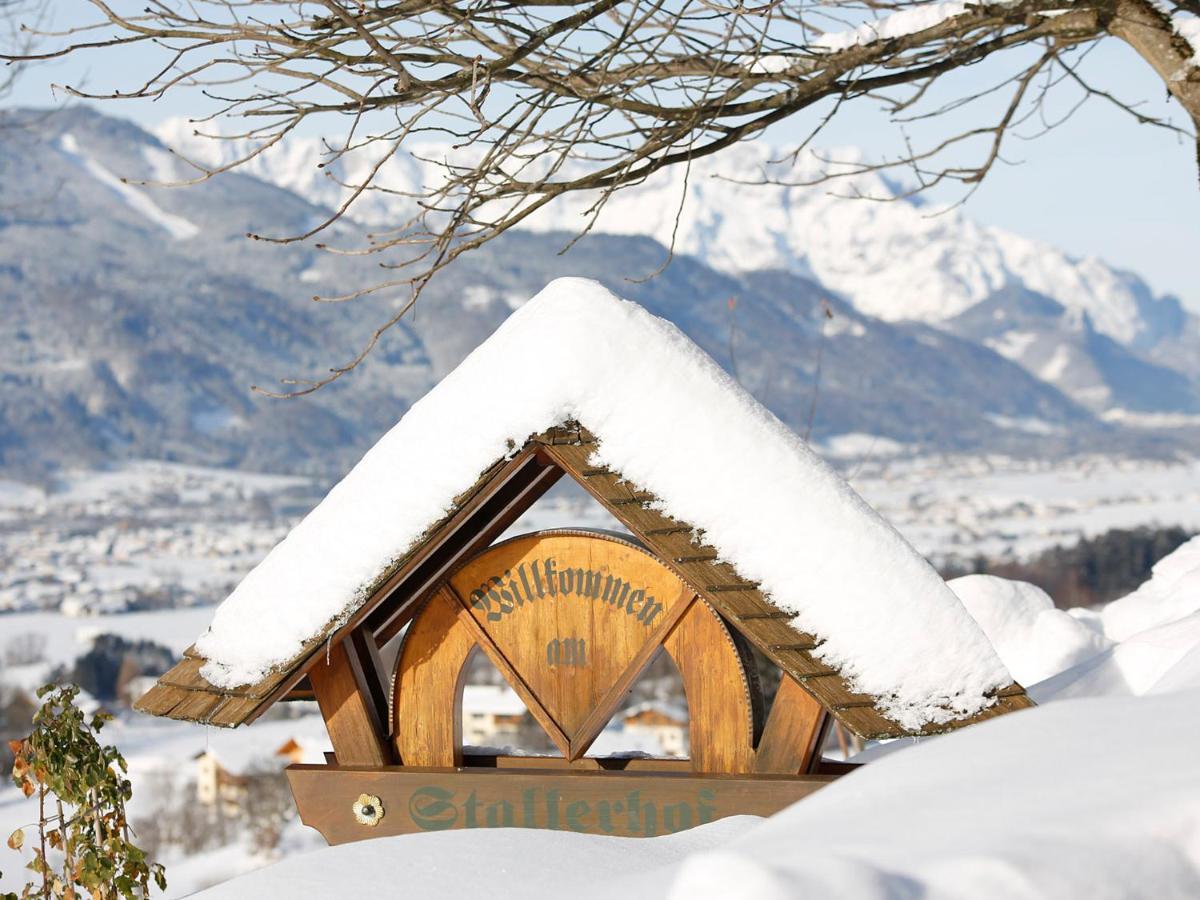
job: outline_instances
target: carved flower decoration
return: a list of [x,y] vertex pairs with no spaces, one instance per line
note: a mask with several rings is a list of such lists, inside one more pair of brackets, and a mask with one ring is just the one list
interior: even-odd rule
[[354,803],[352,808],[356,821],[361,824],[372,827],[377,826],[384,816],[384,809],[381,799],[377,796],[366,794],[361,794]]

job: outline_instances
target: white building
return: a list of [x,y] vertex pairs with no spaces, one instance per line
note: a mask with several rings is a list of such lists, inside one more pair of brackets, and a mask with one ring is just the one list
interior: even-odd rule
[[517,694],[507,685],[464,685],[462,705],[463,729],[463,744],[469,746],[488,747],[509,745],[516,740],[521,725],[527,713],[527,709]]
[[686,708],[679,705],[660,701],[647,701],[628,708],[618,716],[624,734],[637,740],[641,744],[645,744],[647,738],[651,744],[656,743],[662,756],[687,757],[689,752],[688,729],[688,713]]

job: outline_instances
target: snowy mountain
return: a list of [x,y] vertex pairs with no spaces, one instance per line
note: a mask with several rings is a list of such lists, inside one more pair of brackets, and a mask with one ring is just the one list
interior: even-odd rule
[[[464,257],[433,280],[414,317],[407,317],[354,375],[306,399],[286,403],[252,394],[249,385],[273,386],[281,376],[309,376],[349,358],[401,297],[380,295],[349,304],[313,304],[305,299],[372,283],[378,271],[372,263],[322,253],[306,245],[273,245],[245,240],[245,232],[289,233],[309,227],[325,210],[292,191],[236,172],[181,190],[126,184],[120,177],[172,179],[188,173],[156,138],[126,122],[79,108],[30,118],[25,127],[0,129],[0,343],[0,468],[10,473],[144,458],[336,476],[520,304],[557,276],[590,276],[675,322],[793,429],[823,444],[839,436],[867,436],[862,448],[980,450],[1051,456],[1077,450],[1154,453],[1180,446],[1176,438],[1106,423],[978,339],[920,323],[887,322],[859,311],[811,279],[782,270],[725,274],[684,256],[646,284],[626,280],[659,267],[666,250],[648,237],[596,235],[560,257],[565,235],[518,232]],[[333,237],[349,242],[354,224]]]
[[[858,311],[890,322],[919,321],[959,332],[952,323],[985,305],[995,317],[986,337],[987,344],[1096,412],[1200,414],[1200,394],[1194,382],[1200,371],[1200,325],[1173,296],[1157,297],[1141,279],[1094,258],[1074,259],[1054,247],[972,221],[961,209],[944,210],[904,196],[901,187],[873,172],[808,187],[828,166],[812,154],[780,161],[783,151],[752,142],[696,162],[688,173],[681,167],[659,173],[642,186],[612,196],[594,228],[612,234],[649,236],[666,245],[676,233],[676,248],[727,274],[782,269],[812,280],[848,299]],[[265,153],[250,162],[249,172],[331,207],[345,197],[345,184],[359,183],[376,160],[367,152],[343,156],[326,171],[317,168],[326,150],[319,139],[293,139],[290,146]],[[367,223],[392,222],[413,206],[409,194],[438,179],[437,167],[399,153],[384,164],[377,183],[395,193],[367,192],[352,209],[352,214]],[[200,139],[184,121],[172,119],[158,130],[165,142],[194,158],[215,164],[247,152],[245,142]],[[530,220],[529,227],[542,231],[570,231],[580,228],[595,197],[580,194],[549,205]],[[1036,302],[1041,298],[1057,304],[1053,314],[1043,311],[1037,324],[1004,320],[1004,304]],[[842,162],[833,169],[846,172],[863,164],[863,154],[853,149],[823,154]],[[1138,370],[1139,387],[1130,393],[1114,387],[1133,366]],[[417,151],[423,159],[445,158],[448,149],[430,146]],[[1053,355],[1062,337],[1069,336],[1070,358]],[[873,198],[846,203],[846,195]]]

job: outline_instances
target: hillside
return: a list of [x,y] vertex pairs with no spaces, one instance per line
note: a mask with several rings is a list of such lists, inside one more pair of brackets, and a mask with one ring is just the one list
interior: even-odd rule
[[[736,145],[721,154],[658,173],[641,186],[612,195],[594,223],[595,232],[647,236],[667,245],[674,234],[676,249],[732,276],[766,270],[784,270],[818,283],[841,296],[862,313],[892,322],[919,322],[939,326],[995,350],[1090,409],[1129,422],[1147,422],[1146,414],[1173,413],[1200,425],[1200,319],[1188,313],[1174,296],[1156,296],[1142,278],[1095,258],[1075,259],[1055,247],[973,221],[963,209],[945,209],[908,195],[906,187],[874,171],[819,184],[823,171],[856,172],[868,161],[859,149],[845,148],[802,154],[794,161],[787,149],[754,142]],[[341,158],[330,172],[316,167],[322,159],[319,140],[300,140],[257,157],[250,165],[259,176],[332,206],[344,198],[343,184],[357,184],[373,161],[366,152]],[[438,178],[435,166],[398,153],[380,171],[380,185],[401,193],[368,192],[351,211],[369,223],[392,221],[412,204],[407,195]],[[158,130],[164,141],[201,160],[227,161],[248,149],[243,142],[200,139],[186,123],[172,119]],[[573,231],[589,221],[595,195],[567,196],[534,214],[528,226],[540,231]],[[447,158],[451,150],[424,145],[417,150],[425,161]],[[986,334],[974,321],[987,314]],[[871,198],[847,203],[846,197]]]
[[285,233],[302,229],[323,211],[293,191],[236,173],[180,190],[122,184],[121,176],[171,178],[184,172],[156,138],[123,121],[77,108],[48,115],[16,114],[20,127],[0,131],[0,301],[0,337],[7,349],[0,359],[0,468],[11,475],[140,458],[327,475],[339,473],[524,300],[560,274],[592,276],[675,322],[794,429],[819,441],[842,434],[870,434],[922,450],[980,450],[1051,455],[1084,449],[1160,454],[1180,445],[1173,439],[1109,424],[986,345],[919,322],[886,322],[860,311],[810,278],[787,271],[719,272],[694,258],[679,258],[660,276],[642,284],[624,277],[656,270],[666,251],[647,237],[597,235],[560,257],[564,234],[517,233],[468,256],[435,280],[413,316],[392,332],[359,372],[312,397],[286,403],[250,393],[250,384],[273,385],[280,376],[309,376],[348,358],[399,298],[382,296],[344,305],[313,304],[304,298],[371,283],[379,270],[358,259],[248,241],[244,232]]

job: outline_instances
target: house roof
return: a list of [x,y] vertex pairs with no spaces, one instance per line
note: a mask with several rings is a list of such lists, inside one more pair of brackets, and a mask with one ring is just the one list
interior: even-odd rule
[[590,282],[567,278],[553,284],[523,308],[401,420],[307,518],[248,576],[219,610],[211,629],[138,705],[147,712],[229,726],[250,720],[301,683],[321,647],[362,626],[381,639],[397,631],[404,611],[456,565],[488,545],[564,472],[576,480],[708,602],[851,729],[869,737],[939,731],[1030,704],[977,625],[929,565],[791,431],[763,408],[676,328]]

